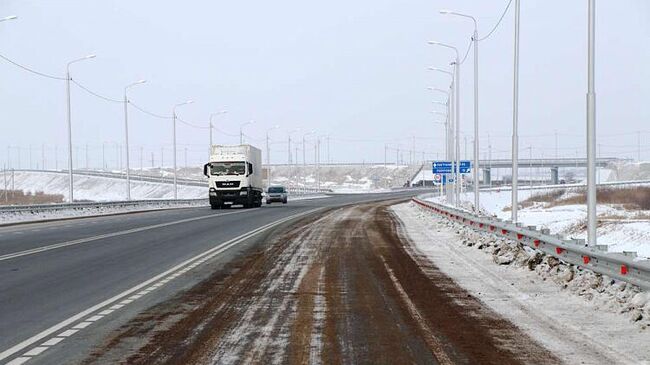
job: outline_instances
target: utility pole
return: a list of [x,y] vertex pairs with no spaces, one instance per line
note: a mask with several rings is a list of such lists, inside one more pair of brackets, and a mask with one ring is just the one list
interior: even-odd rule
[[595,8],[596,4],[595,0],[588,0],[588,65],[587,116],[587,207],[588,217],[587,221],[588,241],[588,245],[593,246],[597,245],[597,212],[596,207],[597,203],[596,178],[596,107],[595,80]]
[[327,139],[327,160],[328,164],[331,164],[330,151],[330,137],[328,134]]
[[559,158],[558,147],[558,135],[557,130],[554,131],[555,139],[555,159],[557,159]]
[[88,144],[85,144],[85,167],[87,171],[89,168],[89,155]]
[[641,160],[641,132],[639,131],[637,131],[637,161],[640,162]]
[[520,0],[515,0],[515,23],[514,58],[514,66],[513,97],[513,120],[512,143],[512,184],[511,207],[511,219],[513,223],[517,223],[518,205],[518,123],[518,105],[519,83],[519,43],[520,21]]
[[42,170],[46,170],[46,165],[45,167],[46,162],[45,155],[45,144],[42,144],[41,149],[42,168]]
[[131,198],[130,169],[130,152],[129,139],[128,116],[128,102],[129,104],[127,93],[128,89],[134,86],[145,83],[147,80],[139,80],[139,81],[132,83],[128,85],[124,88],[124,101],[123,99],[124,107],[124,115],[125,135],[126,157],[126,197],[127,201],[132,199]]
[[103,142],[102,145],[102,169],[104,170],[106,169],[105,152],[105,142]]
[[177,107],[193,103],[192,99],[184,102],[174,105],[172,113],[173,125],[173,168],[174,170],[173,181],[174,199],[178,199],[177,176],[177,154],[176,131],[176,119],[177,121],[176,109]]
[[74,63],[89,59],[95,58],[95,55],[89,55],[82,58],[76,59],[67,63],[66,72],[66,89],[67,101],[66,108],[68,140],[68,173],[69,191],[68,202],[71,203],[74,201],[74,193],[73,170],[73,156],[72,135],[71,112],[71,105],[70,84],[71,80],[70,71],[70,66]]

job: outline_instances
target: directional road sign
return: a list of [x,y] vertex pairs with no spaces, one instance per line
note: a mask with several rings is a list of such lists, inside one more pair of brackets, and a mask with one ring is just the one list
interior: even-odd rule
[[[456,170],[452,167],[455,166],[455,162],[449,161],[434,161],[432,165],[432,172],[435,174],[451,174]],[[463,174],[471,172],[471,162],[468,160],[460,160],[460,170],[459,172]]]

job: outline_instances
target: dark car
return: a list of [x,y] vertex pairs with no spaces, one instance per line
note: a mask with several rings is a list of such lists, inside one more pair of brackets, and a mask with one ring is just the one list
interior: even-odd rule
[[266,196],[266,202],[267,204],[271,204],[273,202],[282,202],[283,204],[287,204],[287,191],[285,187],[283,186],[271,186],[273,187],[269,187]]

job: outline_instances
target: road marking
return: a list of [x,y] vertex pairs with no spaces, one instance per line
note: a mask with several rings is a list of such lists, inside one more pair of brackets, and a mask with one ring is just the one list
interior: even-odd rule
[[[133,294],[168,277],[176,277],[180,275],[179,273],[188,271],[187,266],[191,265],[201,259],[209,260],[242,242],[272,228],[289,221],[315,212],[324,208],[317,208],[289,216],[267,224],[217,245],[191,258],[186,260],[167,270],[139,284],[78,313],[23,341],[0,353],[0,361],[1,361],[27,348],[61,330],[75,323],[77,323],[72,329],[61,333],[57,337],[67,337],[76,332],[89,326],[93,323],[86,319],[78,324],[78,321],[108,306],[113,305],[109,309],[120,309],[115,307],[119,305],[123,306],[133,302]],[[33,358],[24,352],[21,356],[11,361],[21,361],[14,364],[21,364]],[[39,347],[50,348],[41,343]],[[75,331],[65,336],[63,335],[70,331]],[[130,295],[129,299],[122,299]],[[116,305],[113,304],[118,301],[121,301]]]
[[[259,209],[260,208],[244,210],[219,214],[214,214],[198,217],[184,219],[176,221],[141,227],[127,230],[110,233],[69,241],[59,243],[32,249],[8,254],[0,256],[0,261],[3,261],[15,258],[52,250],[95,241],[107,238],[110,238],[135,233],[169,226],[201,220],[246,212]],[[19,232],[14,232],[14,234],[23,234],[20,230]]]
[[61,341],[64,340],[64,337],[54,337],[49,340],[43,343],[42,345],[45,346],[53,346],[57,344]]
[[32,358],[30,357],[20,357],[13,360],[6,364],[7,365],[21,365],[30,360]]
[[77,332],[78,332],[78,330],[72,329],[68,330],[67,330],[59,334],[58,336],[64,337],[68,337],[72,335]]
[[26,356],[35,356],[40,354],[44,351],[48,349],[48,347],[44,346],[40,346],[32,349],[24,354]]

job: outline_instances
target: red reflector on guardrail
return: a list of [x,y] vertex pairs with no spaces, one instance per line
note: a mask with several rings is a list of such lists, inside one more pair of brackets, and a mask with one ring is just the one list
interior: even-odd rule
[[556,253],[559,254],[563,253],[564,251],[564,249],[559,247],[556,247]]
[[583,256],[582,259],[583,257],[583,262],[585,265],[590,263],[590,259],[591,260],[589,256]]
[[517,239],[520,240],[523,238],[523,234],[518,233],[517,235]]
[[482,228],[484,227],[484,224],[483,223],[479,223],[479,227]]
[[490,226],[489,229],[490,231],[494,231],[495,229],[495,227],[494,226]]
[[501,233],[505,235],[506,233],[507,235],[508,231],[504,229],[503,230],[502,228]]
[[627,275],[628,273],[628,269],[626,265],[621,265],[620,272],[623,275]]
[[534,243],[535,247],[539,247],[540,243],[541,243],[540,240],[534,240]]

